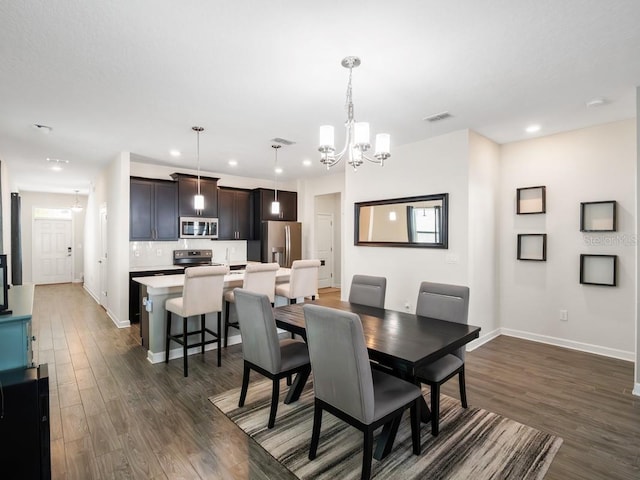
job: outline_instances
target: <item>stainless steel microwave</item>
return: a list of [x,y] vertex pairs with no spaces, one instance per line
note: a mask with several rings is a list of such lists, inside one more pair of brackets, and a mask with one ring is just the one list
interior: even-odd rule
[[218,218],[188,217],[180,217],[180,238],[195,238],[218,239]]

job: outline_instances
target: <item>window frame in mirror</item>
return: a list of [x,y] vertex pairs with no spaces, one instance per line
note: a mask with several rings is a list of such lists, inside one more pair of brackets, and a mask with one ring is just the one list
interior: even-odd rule
[[[442,193],[440,194],[422,195],[418,196],[360,202],[354,203],[354,246],[391,247],[428,248],[448,249],[448,193]],[[362,241],[359,239],[360,227],[360,212],[363,207],[369,207],[381,205],[385,205],[404,204],[440,200],[442,203],[441,216],[441,238],[439,242],[414,242]]]

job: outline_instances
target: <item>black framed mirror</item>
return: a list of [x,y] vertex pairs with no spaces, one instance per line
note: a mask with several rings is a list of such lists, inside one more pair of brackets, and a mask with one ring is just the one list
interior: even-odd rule
[[426,195],[355,203],[354,244],[360,246],[415,247],[420,248],[448,248],[448,193]]

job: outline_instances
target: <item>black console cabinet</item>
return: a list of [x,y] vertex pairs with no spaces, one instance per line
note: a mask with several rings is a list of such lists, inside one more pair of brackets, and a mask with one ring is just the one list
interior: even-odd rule
[[0,371],[3,401],[0,422],[0,437],[2,445],[0,449],[0,477],[5,478],[28,479],[51,479],[49,389],[48,370],[47,363],[36,367]]

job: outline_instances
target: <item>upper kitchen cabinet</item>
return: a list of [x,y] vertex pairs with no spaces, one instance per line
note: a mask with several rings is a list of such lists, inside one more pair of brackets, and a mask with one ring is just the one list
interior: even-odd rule
[[217,218],[218,214],[217,184],[218,178],[200,176],[200,192],[204,197],[204,210],[196,210],[194,207],[194,197],[198,192],[197,181],[198,177],[194,175],[179,173],[174,173],[170,176],[178,182],[179,212],[179,216]]
[[246,240],[250,239],[251,218],[251,192],[248,190],[220,187],[218,190],[218,212],[219,224],[218,239],[223,240]]
[[130,241],[166,241],[178,239],[178,185],[172,181],[134,177],[130,177]]
[[278,200],[280,203],[280,214],[271,214],[271,205],[275,198],[275,192],[271,189],[260,188],[252,190],[255,213],[255,218],[259,227],[259,222],[271,220],[297,221],[297,193],[295,192],[278,190]]

